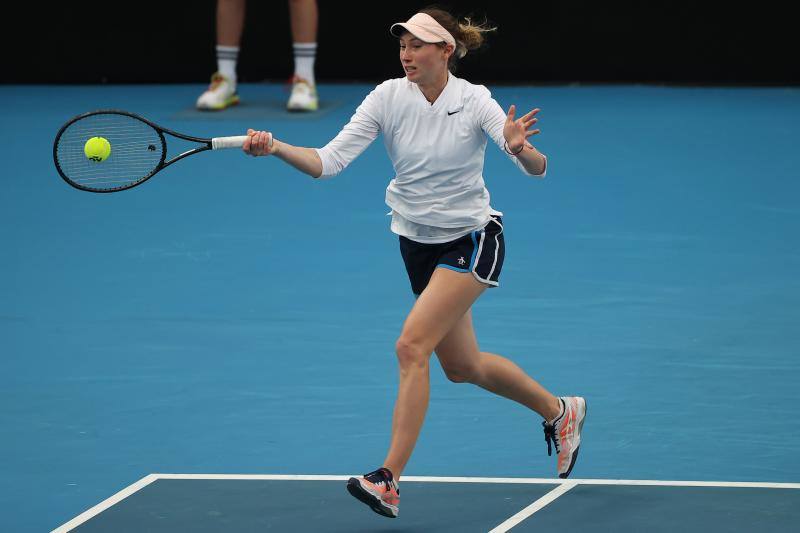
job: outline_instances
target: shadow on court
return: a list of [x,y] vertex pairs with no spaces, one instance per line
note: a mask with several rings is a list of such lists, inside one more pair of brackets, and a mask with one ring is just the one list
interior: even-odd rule
[[626,481],[564,483],[566,491],[548,495],[563,484],[557,481],[533,480],[526,482],[481,482],[407,481],[401,487],[402,504],[400,517],[396,520],[381,517],[350,497],[344,487],[344,479],[310,480],[286,480],[249,478],[205,479],[200,476],[189,476],[185,479],[165,479],[155,475],[140,482],[144,486],[132,493],[117,495],[118,501],[103,511],[97,507],[62,529],[82,532],[161,532],[184,531],[202,532],[299,531],[351,532],[356,531],[448,531],[458,532],[545,531],[650,532],[737,531],[788,531],[800,518],[800,485],[770,486],[647,486],[625,485]]

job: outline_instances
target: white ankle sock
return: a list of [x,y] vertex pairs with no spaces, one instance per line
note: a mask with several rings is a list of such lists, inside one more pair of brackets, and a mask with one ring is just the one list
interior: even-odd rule
[[317,43],[293,43],[294,54],[295,76],[306,79],[310,84],[315,84],[314,71],[314,66]]
[[234,83],[236,82],[236,69],[239,47],[233,46],[216,45],[216,52],[218,68],[218,71]]
[[559,399],[559,404],[560,402],[561,409],[559,413],[553,420],[549,421],[548,420],[548,425],[551,425],[563,415],[565,410],[565,405],[564,401],[560,398]]

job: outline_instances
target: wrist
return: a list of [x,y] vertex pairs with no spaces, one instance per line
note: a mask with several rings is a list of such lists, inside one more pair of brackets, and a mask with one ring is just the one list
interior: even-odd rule
[[518,155],[524,150],[525,144],[524,142],[517,147],[513,147],[509,145],[507,139],[504,143],[504,149],[509,155],[513,155],[514,156]]

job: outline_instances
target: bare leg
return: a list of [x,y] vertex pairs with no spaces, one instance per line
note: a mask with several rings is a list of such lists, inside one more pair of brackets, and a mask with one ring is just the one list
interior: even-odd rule
[[398,480],[410,457],[419,435],[427,409],[429,396],[429,360],[434,349],[467,311],[486,287],[471,275],[440,268],[435,270],[428,286],[420,296],[408,316],[396,346],[398,360],[400,368],[400,383],[394,411],[391,444],[384,464]]
[[293,42],[298,43],[314,43],[317,41],[318,19],[318,9],[316,0],[290,0],[289,4],[291,27]]
[[533,410],[549,421],[560,414],[560,401],[529,376],[513,362],[501,356],[479,350],[472,323],[471,311],[467,311],[435,349],[437,355],[448,378],[455,382],[468,382],[479,386],[491,392],[515,401]]
[[236,93],[237,67],[239,48],[244,22],[246,0],[217,0],[216,27],[217,40],[215,50],[217,69],[211,79],[211,83],[206,91],[201,94],[196,103],[197,109],[220,111],[239,102],[239,98]]
[[218,0],[217,4],[216,27],[217,45],[230,46],[239,47],[243,30],[245,16],[246,0]]
[[287,110],[304,112],[315,111],[319,108],[319,101],[316,89],[316,84],[314,68],[317,46],[318,9],[316,0],[289,0],[290,17],[293,43],[294,72],[292,78],[292,91],[287,104]]

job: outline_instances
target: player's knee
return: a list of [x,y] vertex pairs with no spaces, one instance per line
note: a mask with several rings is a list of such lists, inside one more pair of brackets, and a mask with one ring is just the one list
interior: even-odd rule
[[397,340],[395,348],[399,364],[401,368],[406,368],[427,366],[430,356],[430,351],[427,351],[421,343],[416,341],[405,335],[401,335],[401,337]]

